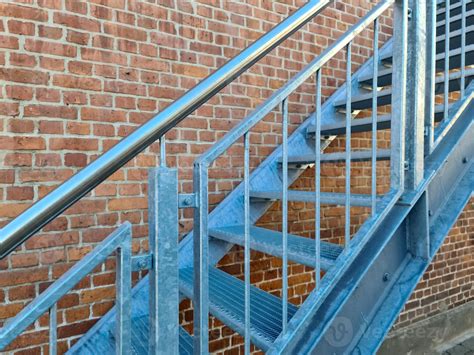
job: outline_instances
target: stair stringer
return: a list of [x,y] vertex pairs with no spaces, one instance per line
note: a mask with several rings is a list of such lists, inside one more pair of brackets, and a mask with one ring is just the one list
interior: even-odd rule
[[[341,266],[344,270],[336,279],[329,273],[325,277],[335,283],[327,293],[317,292],[310,295],[305,303],[290,321],[287,334],[278,338],[268,353],[274,354],[293,353],[374,353],[378,348],[433,257],[470,197],[474,188],[474,165],[470,156],[474,150],[474,101],[467,106],[462,103],[458,107],[465,107],[464,111],[433,153],[426,160],[425,176],[420,188],[416,191],[404,194],[398,203],[392,208],[374,234],[364,241],[361,249]],[[430,250],[429,257],[425,259],[413,256],[409,253],[406,235],[406,221],[416,204],[423,195],[427,198],[432,215],[429,226]],[[466,100],[473,99],[471,84],[471,94]],[[338,269],[337,263],[333,270]]]
[[[244,224],[243,182],[232,191],[223,200],[209,215],[209,228],[232,225]],[[103,342],[110,343],[110,346],[114,346],[114,327],[116,316],[116,310],[115,306],[105,315],[69,350],[69,354],[81,353],[81,349],[92,349]],[[250,189],[276,189],[281,188],[282,184],[281,170],[278,162],[282,154],[282,146],[278,146],[250,175]],[[308,137],[307,129],[314,121],[316,115],[313,113],[289,136],[288,147],[288,155],[306,155],[314,152],[314,139]],[[148,315],[149,296],[148,291],[148,277],[146,276],[132,289],[132,319],[141,318]],[[334,102],[345,96],[346,90],[346,84],[342,84],[322,105],[322,125],[328,125],[343,121],[346,116],[334,110]],[[179,245],[179,268],[191,267],[193,263],[193,232],[191,232],[182,239]],[[233,245],[210,237],[209,246],[210,265],[215,265],[222,257],[226,255]],[[352,94],[355,95],[368,92],[359,86],[359,77],[372,70],[373,60],[371,56],[352,76]],[[250,218],[252,225],[270,208],[273,202],[252,203],[250,207]],[[288,179],[290,185],[305,171],[306,165],[299,169],[289,169]],[[391,38],[379,51],[382,55],[393,50]],[[322,149],[326,149],[337,136],[326,136],[321,145]]]

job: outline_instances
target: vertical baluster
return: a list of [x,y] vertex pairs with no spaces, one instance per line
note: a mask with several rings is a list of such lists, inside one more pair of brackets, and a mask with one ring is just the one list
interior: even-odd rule
[[449,38],[450,30],[450,0],[446,0],[445,4],[446,8],[445,17],[445,56],[444,79],[444,114],[443,119],[448,119],[449,101],[449,79],[450,59],[449,55],[450,45],[450,36]]
[[466,78],[465,80],[466,72],[466,67],[465,69],[466,63],[466,0],[461,0],[462,2],[462,8],[461,31],[461,97],[465,97],[465,86]]
[[127,231],[127,235],[121,245],[117,250],[116,259],[116,305],[117,309],[116,318],[116,354],[125,355],[130,354],[131,348],[131,231],[130,227]]
[[204,163],[197,162],[194,167],[194,190],[198,196],[198,208],[195,209],[194,224],[194,250],[193,254],[194,262],[194,297],[193,301],[194,311],[194,354],[208,354],[209,326],[208,322],[209,310],[209,261],[208,218],[208,166]]
[[352,94],[352,72],[351,74],[352,41],[347,45],[346,56],[347,54],[346,62],[347,66],[346,71],[346,143],[345,147],[346,151],[346,157],[345,162],[346,166],[345,171],[346,176],[345,177],[345,246],[348,247],[350,242],[350,198],[351,158],[351,132],[352,110],[351,106]]
[[437,10],[437,0],[427,0],[427,32],[426,36],[427,46],[426,77],[427,75],[425,102],[426,111],[425,122],[425,156],[428,156],[431,152],[434,141],[434,130],[435,108],[435,97],[436,69],[436,46]]
[[52,355],[56,355],[57,353],[57,305],[56,303],[50,308],[49,313],[49,354]]
[[372,163],[371,192],[371,202],[372,216],[374,216],[376,212],[376,206],[377,180],[376,182],[377,174],[377,126],[378,90],[378,76],[379,54],[378,44],[379,40],[379,19],[377,18],[374,22],[374,43],[373,52],[374,50],[373,59],[373,75],[372,98]]
[[320,286],[321,276],[321,245],[320,241],[321,229],[321,100],[321,68],[316,73],[316,114],[315,155],[315,214],[315,258],[316,262],[315,267],[315,280],[317,290]]
[[166,167],[166,139],[164,134],[160,139],[160,166],[162,167]]
[[247,132],[244,136],[244,230],[244,256],[245,290],[245,342],[244,346],[245,354],[250,354],[250,185],[249,181],[250,171],[250,132]]
[[282,224],[283,242],[283,255],[282,290],[282,332],[286,333],[287,326],[288,292],[288,257],[287,253],[288,243],[288,98],[285,98],[282,103],[282,120],[283,142],[283,162],[282,166],[283,170],[282,203],[282,216],[283,220]]
[[390,161],[391,167],[391,174],[390,179],[391,189],[395,191],[403,191],[404,187],[404,170],[405,148],[406,96],[407,77],[408,23],[408,0],[400,0],[395,2],[393,9],[394,16],[393,41],[393,57],[392,90],[392,116],[397,118],[391,122],[391,157]]

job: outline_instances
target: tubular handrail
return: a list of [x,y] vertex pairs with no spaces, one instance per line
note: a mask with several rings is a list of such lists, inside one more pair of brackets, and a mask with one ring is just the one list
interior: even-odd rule
[[[14,317],[7,320],[0,330],[0,351],[4,349],[41,316],[50,310],[50,318],[55,320],[57,303],[68,293],[85,277],[115,252],[117,263],[117,294],[116,298],[117,310],[117,322],[116,335],[117,345],[128,350],[130,346],[130,332],[123,332],[123,327],[130,328],[131,276],[131,226],[130,222],[125,222],[104,240],[92,251],[67,271]],[[57,340],[56,333],[56,322],[54,321],[49,323],[55,327],[50,327],[50,335],[54,334],[53,339]],[[56,348],[56,344],[49,343],[50,347]]]
[[85,195],[184,119],[258,61],[313,18],[332,2],[331,0],[310,0],[307,4],[298,9],[290,16],[261,37],[255,42],[202,81],[151,119],[98,158],[18,216],[0,230],[0,260],[6,256],[45,225]]

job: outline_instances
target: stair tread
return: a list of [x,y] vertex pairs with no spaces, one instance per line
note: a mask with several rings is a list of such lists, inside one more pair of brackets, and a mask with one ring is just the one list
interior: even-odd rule
[[[368,92],[352,96],[351,107],[354,110],[361,110],[373,107],[372,106],[372,92]],[[383,106],[391,103],[391,86],[377,92],[378,102],[378,106]],[[460,83],[461,71],[449,73],[449,91],[451,92],[458,91],[460,87]],[[443,92],[444,75],[438,75],[436,78],[436,88],[435,92],[438,94]],[[466,85],[472,80],[474,79],[474,69],[469,69],[465,71]],[[345,108],[346,104],[345,98],[336,101],[333,106],[338,109]]]
[[[315,191],[310,191],[288,190],[288,200],[290,201],[307,202],[314,203],[315,199]],[[321,192],[321,204],[336,205],[345,205],[345,193],[335,193]],[[269,190],[267,191],[250,191],[250,197],[254,199],[277,200],[282,200],[282,190]],[[370,195],[362,194],[351,194],[351,206],[367,207],[371,207],[371,199]]]
[[[141,316],[143,317],[132,318],[132,349],[131,353],[139,355],[144,354],[148,354],[149,345],[148,341],[149,337],[149,316]],[[193,354],[193,339],[191,335],[183,328],[179,326],[179,355],[189,355]]]
[[[322,124],[321,131],[321,136],[328,135],[334,135],[345,134],[345,129],[346,125],[345,121],[342,120],[338,122],[333,122],[329,124]],[[366,132],[371,131],[372,127],[372,117],[366,118],[356,118],[351,121],[351,132],[354,133]],[[391,125],[391,115],[377,116],[377,130],[385,129],[389,129]],[[444,105],[440,104],[435,107],[435,122],[440,122],[443,117]],[[314,134],[316,129],[314,124],[308,125],[307,132],[309,134]]]
[[[237,332],[243,335],[245,324],[244,319],[244,295],[245,283],[242,281],[216,268],[209,266],[209,307],[210,313]],[[282,328],[282,300],[279,298],[255,287],[251,285],[251,303],[250,307],[251,317],[251,342],[264,351],[268,349],[281,332]],[[193,299],[193,268],[180,269],[180,290],[187,297]],[[288,320],[297,312],[297,307],[288,303]]]
[[[289,156],[287,161],[291,164],[315,164],[315,154],[305,154],[307,155]],[[335,153],[327,153],[321,154],[321,162],[336,162],[345,161],[346,157],[346,152],[337,152]],[[357,150],[351,152],[351,161],[364,161],[371,160],[372,156],[372,150]],[[385,160],[390,158],[391,153],[389,149],[378,149],[377,152],[377,160]],[[280,164],[282,161],[282,157],[279,160]]]
[[[378,86],[381,87],[391,85],[392,75],[392,67],[387,67],[381,66],[378,72]],[[450,50],[450,69],[456,69],[460,67],[460,56],[461,52],[460,48]],[[474,45],[466,45],[466,66],[474,64]],[[368,73],[359,77],[359,83],[366,85],[371,85],[373,77],[372,73]],[[444,69],[444,52],[437,54],[436,59],[436,65],[438,72]]]
[[[282,257],[282,233],[277,231],[270,230],[263,228],[252,226],[250,228],[250,241],[251,249],[257,250],[275,256]],[[315,267],[315,243],[314,239],[288,234],[288,257],[290,261],[300,263],[311,267]],[[244,225],[231,226],[215,228],[210,229],[209,234],[213,237],[235,244],[244,245]],[[335,260],[344,249],[339,245],[321,241],[321,267],[326,271],[333,265]]]

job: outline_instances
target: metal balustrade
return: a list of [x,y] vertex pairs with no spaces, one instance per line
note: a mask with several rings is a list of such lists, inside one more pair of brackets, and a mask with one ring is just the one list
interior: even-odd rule
[[131,225],[127,222],[111,234],[92,251],[67,271],[14,317],[8,320],[0,330],[0,350],[4,349],[15,339],[41,316],[49,311],[49,354],[57,354],[57,302],[69,292],[85,277],[106,260],[111,254],[116,253],[116,306],[117,312],[115,337],[117,354],[128,354],[131,347],[131,231]]
[[[194,233],[196,233],[194,255],[195,259],[194,274],[195,280],[202,280],[201,288],[208,289],[209,270],[202,266],[202,261],[208,259],[208,188],[209,166],[231,146],[243,138],[244,144],[244,250],[245,298],[244,302],[245,312],[245,350],[248,354],[250,350],[250,224],[250,208],[251,186],[249,166],[250,134],[252,128],[277,107],[281,107],[282,127],[282,169],[281,173],[282,185],[280,195],[282,206],[282,323],[281,327],[283,335],[287,331],[288,317],[288,159],[288,98],[299,86],[312,76],[316,76],[315,145],[315,176],[316,190],[314,194],[316,234],[315,241],[315,267],[317,284],[315,288],[320,288],[321,256],[320,223],[321,215],[321,114],[322,110],[321,85],[322,68],[341,50],[346,51],[346,85],[345,130],[346,137],[345,164],[345,196],[344,200],[345,214],[345,245],[348,249],[351,243],[350,222],[351,200],[352,196],[350,188],[351,168],[351,129],[353,117],[351,106],[353,97],[351,92],[352,82],[352,44],[357,35],[372,24],[374,31],[374,75],[378,75],[378,19],[396,2],[388,0],[379,2],[369,13],[332,45],[326,49],[314,60],[234,128],[195,162],[195,194],[200,197],[196,211]],[[402,59],[400,66],[395,68],[393,76],[401,78],[398,92],[394,89],[394,98],[403,97],[405,84],[404,80],[406,68],[403,61],[406,56],[406,44],[407,16],[402,16],[401,29],[400,51],[393,54]],[[204,290],[202,295],[194,299],[195,319],[201,319],[199,325],[194,327],[194,337],[206,339],[208,331],[207,319],[208,307],[208,296]],[[373,218],[377,218],[376,169],[373,168],[370,201]],[[377,132],[377,80],[373,80],[372,132]],[[392,159],[402,161],[401,150],[395,138],[392,142]],[[401,129],[405,126],[401,123],[392,128],[392,135],[403,140],[404,133]],[[374,168],[377,159],[377,141],[375,133],[372,139],[373,146],[371,159]],[[393,165],[391,170],[393,182],[399,181],[403,171]],[[391,200],[395,200],[404,189],[394,184],[395,188],[388,195]],[[408,12],[407,2],[403,2],[402,11]],[[403,104],[403,100],[395,102],[395,105]],[[404,114],[399,117],[403,123]]]

